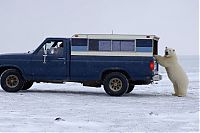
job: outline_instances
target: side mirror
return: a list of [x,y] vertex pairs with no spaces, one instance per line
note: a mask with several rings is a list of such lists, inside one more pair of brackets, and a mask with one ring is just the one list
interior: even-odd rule
[[47,54],[45,55],[43,55],[43,63],[46,64],[46,60]]
[[46,44],[43,48],[44,52],[43,59],[43,63],[46,64],[47,51],[46,46]]

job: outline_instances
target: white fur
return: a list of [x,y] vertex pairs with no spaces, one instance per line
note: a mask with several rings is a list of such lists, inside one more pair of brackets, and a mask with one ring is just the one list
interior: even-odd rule
[[175,94],[172,95],[179,96],[186,96],[187,92],[188,85],[189,81],[187,76],[185,72],[184,72],[182,68],[179,64],[177,60],[177,57],[174,49],[168,48],[166,47],[165,51],[165,55],[164,56],[156,55],[154,56],[159,64],[164,67],[165,67],[166,70],[169,78],[173,84],[174,89],[175,93]]

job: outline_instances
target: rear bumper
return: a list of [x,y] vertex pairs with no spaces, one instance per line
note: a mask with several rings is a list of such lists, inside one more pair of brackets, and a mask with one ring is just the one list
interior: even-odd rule
[[153,81],[157,81],[162,80],[162,75],[156,74],[158,75],[154,75],[153,77]]

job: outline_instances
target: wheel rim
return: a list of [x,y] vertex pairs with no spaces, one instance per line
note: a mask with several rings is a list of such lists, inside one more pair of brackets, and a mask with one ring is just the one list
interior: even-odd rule
[[114,78],[110,80],[109,83],[109,87],[111,90],[116,92],[117,91],[121,90],[122,86],[122,81],[118,78]]
[[17,87],[17,86],[19,83],[19,78],[15,75],[9,75],[6,79],[6,84],[9,88],[13,88]]

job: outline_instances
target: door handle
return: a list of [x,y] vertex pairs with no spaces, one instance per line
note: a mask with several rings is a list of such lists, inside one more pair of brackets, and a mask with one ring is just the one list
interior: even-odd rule
[[65,60],[65,58],[56,58],[59,60]]

